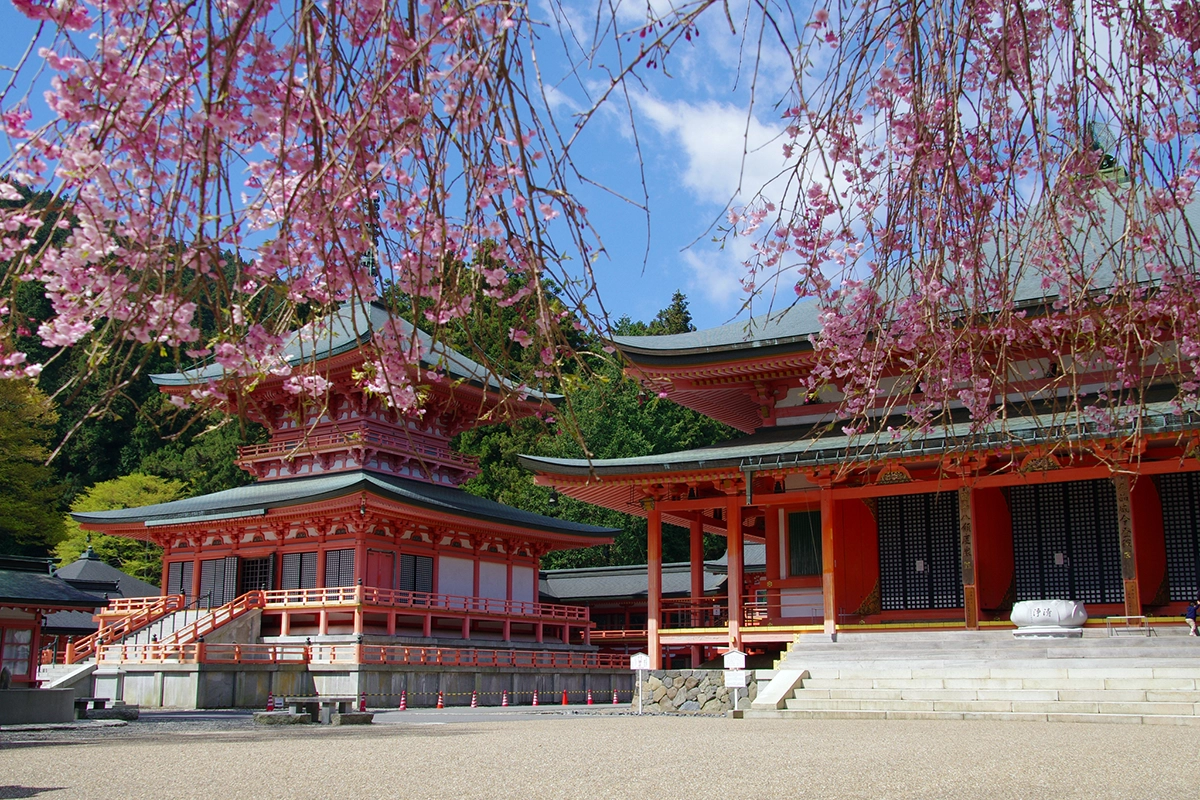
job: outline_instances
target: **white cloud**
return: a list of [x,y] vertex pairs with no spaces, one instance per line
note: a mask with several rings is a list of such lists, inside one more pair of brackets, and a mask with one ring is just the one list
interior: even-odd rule
[[789,167],[782,153],[781,124],[767,125],[743,108],[710,100],[697,104],[682,101],[666,102],[643,94],[633,96],[638,115],[648,120],[662,136],[676,141],[685,160],[681,181],[704,202],[723,206],[732,202],[745,202],[765,187],[765,196],[782,195],[787,175],[780,175]]

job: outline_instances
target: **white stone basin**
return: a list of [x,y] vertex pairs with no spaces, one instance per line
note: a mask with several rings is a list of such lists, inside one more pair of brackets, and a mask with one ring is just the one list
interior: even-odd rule
[[1082,627],[1089,617],[1083,603],[1069,600],[1052,599],[1050,600],[1022,601],[1015,603],[1010,619],[1018,628],[1014,635],[1040,635],[1044,636],[1063,635],[1082,635]]

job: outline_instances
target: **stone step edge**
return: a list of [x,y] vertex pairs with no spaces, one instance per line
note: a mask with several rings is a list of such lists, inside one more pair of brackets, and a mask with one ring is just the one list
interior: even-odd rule
[[1118,724],[1177,725],[1200,725],[1200,716],[1144,715],[1134,715],[1099,713],[973,712],[846,710],[805,710],[785,709],[773,710],[751,709],[734,712],[734,718],[759,719],[798,719],[943,720],[985,721],[1082,722]]

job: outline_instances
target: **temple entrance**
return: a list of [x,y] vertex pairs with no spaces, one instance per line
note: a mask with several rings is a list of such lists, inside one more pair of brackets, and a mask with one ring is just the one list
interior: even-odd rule
[[958,500],[955,491],[879,498],[877,507],[880,571],[881,608],[885,611],[961,608],[963,604],[958,519]]
[[1124,603],[1124,588],[1121,571],[1115,490],[1110,479],[1013,487],[1010,494],[1014,551],[1016,600],[1063,599],[1087,603]]
[[1200,594],[1200,472],[1160,476],[1157,480],[1162,509],[1168,580],[1171,601],[1186,601],[1196,599]]
[[242,560],[239,587],[239,594],[254,590],[269,590],[274,588],[274,558],[269,556],[263,558]]

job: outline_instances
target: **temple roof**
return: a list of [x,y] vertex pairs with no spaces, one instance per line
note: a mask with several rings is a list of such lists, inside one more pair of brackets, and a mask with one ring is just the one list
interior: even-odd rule
[[56,570],[54,574],[79,588],[92,590],[82,584],[113,585],[113,590],[106,589],[111,597],[138,597],[155,596],[160,593],[159,587],[129,575],[103,561],[90,547],[75,561]]
[[555,534],[608,539],[616,530],[562,520],[510,507],[456,488],[361,470],[317,476],[266,481],[197,497],[140,507],[96,512],[72,512],[73,518],[80,523],[99,526],[141,524],[148,527],[265,515],[268,510],[328,500],[363,492],[408,505],[483,521],[517,526]]
[[[878,430],[853,435],[826,433],[812,426],[776,426],[711,446],[664,454],[612,459],[565,459],[521,455],[519,459],[522,467],[541,474],[580,477],[627,476],[707,470],[749,470],[841,464],[847,462],[938,456],[947,452],[967,452],[978,449],[1008,449],[1019,451],[1040,443],[1101,440],[1128,435],[1131,429],[1117,424],[1110,429],[1101,428],[1091,417],[1072,411],[1051,414],[1016,416],[994,421],[973,432],[971,422],[940,426],[928,431],[904,431],[900,433]],[[1138,423],[1143,434],[1180,431],[1195,428],[1194,413],[1176,414],[1172,402],[1148,403]]]
[[[308,324],[288,336],[282,355],[294,367],[317,362],[350,352],[369,342],[377,332],[390,331],[399,341],[412,341],[415,336],[422,350],[422,364],[426,369],[440,371],[455,380],[463,380],[491,390],[518,390],[516,385],[449,346],[434,341],[430,335],[414,326],[379,303],[356,300],[344,304],[331,314]],[[222,365],[212,362],[205,365],[181,372],[151,375],[152,382],[161,387],[191,386],[233,377]],[[534,398],[556,400],[562,396],[527,389],[525,393]]]
[[0,606],[26,606],[42,608],[72,608],[91,609],[106,605],[102,598],[81,591],[49,572],[53,560],[7,556],[0,556]]
[[[540,575],[540,594],[560,601],[634,598],[645,598],[648,593],[648,568],[646,564],[545,570]],[[663,596],[689,595],[691,590],[689,561],[662,564]],[[721,558],[704,562],[704,592],[717,590],[727,582],[727,551]],[[765,544],[748,543],[743,547],[745,572],[762,572],[765,568]]]
[[[810,337],[821,329],[818,303],[806,299],[749,319],[693,332],[656,336],[615,336],[611,341],[633,364],[649,366],[684,365],[769,355],[769,351],[811,349]],[[1139,283],[1154,283],[1156,277],[1145,268],[1149,257],[1136,242],[1126,241],[1130,214],[1126,202],[1132,205],[1135,217],[1149,218],[1142,201],[1149,195],[1142,192],[1112,194],[1101,190],[1095,194],[1097,212],[1104,214],[1102,221],[1084,220],[1067,231],[1066,247],[1080,254],[1083,263],[1089,264],[1088,289],[1099,292],[1112,286],[1119,273]],[[1007,272],[1015,282],[1012,300],[1019,307],[1039,307],[1056,298],[1043,284],[1044,271],[1025,268],[1024,260],[1032,248],[1051,237],[1058,240],[1057,212],[1051,205],[1032,209],[1025,224],[1014,229],[999,242],[983,245],[983,261],[1010,263]],[[1183,260],[1194,257],[1194,238],[1200,231],[1200,196],[1182,209],[1163,211],[1156,221]],[[893,286],[887,294],[898,297],[909,293]]]

